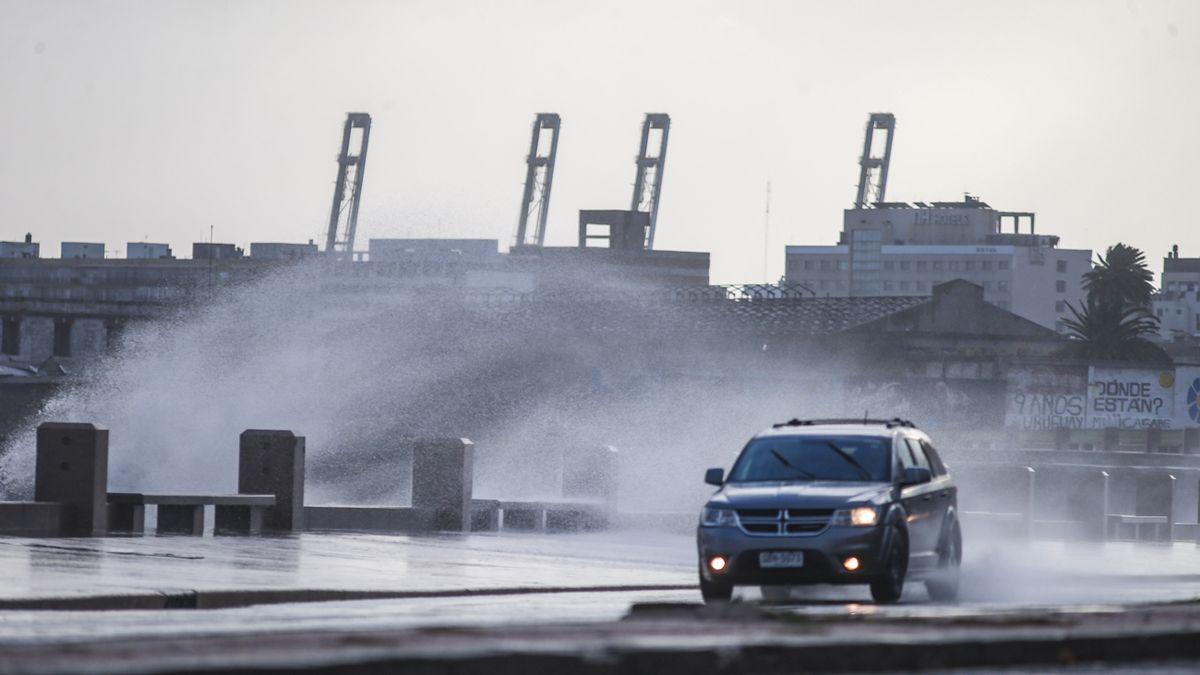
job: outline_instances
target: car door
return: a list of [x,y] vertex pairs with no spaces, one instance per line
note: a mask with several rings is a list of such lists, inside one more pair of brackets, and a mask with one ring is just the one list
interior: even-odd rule
[[[901,491],[901,497],[909,513],[908,517],[911,566],[918,568],[933,564],[934,551],[940,531],[940,521],[936,502],[937,486],[936,479],[927,483],[904,487]],[[905,438],[903,442],[904,450],[901,454],[902,463],[907,462],[906,467],[918,467],[932,470],[917,440],[912,438]]]

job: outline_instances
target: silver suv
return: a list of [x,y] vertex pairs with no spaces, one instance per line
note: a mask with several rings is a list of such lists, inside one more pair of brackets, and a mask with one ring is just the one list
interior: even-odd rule
[[780,586],[807,584],[868,584],[877,603],[898,601],[907,578],[923,580],[932,600],[949,601],[957,598],[962,541],[957,515],[957,488],[927,435],[906,420],[790,420],[754,436],[743,449],[726,477],[723,468],[708,469],[705,481],[720,488],[705,505],[697,533],[700,587],[706,602],[730,600],[734,585],[762,585],[765,598],[776,597]]

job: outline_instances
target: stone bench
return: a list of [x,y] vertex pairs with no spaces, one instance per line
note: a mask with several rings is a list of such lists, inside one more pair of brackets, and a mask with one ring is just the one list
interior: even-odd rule
[[586,501],[533,501],[499,500],[497,503],[500,514],[500,528],[507,530],[538,531],[565,531],[601,529],[607,526],[610,514],[608,504],[600,500]]
[[144,508],[149,505],[157,507],[157,533],[202,536],[204,529],[204,507],[211,505],[215,510],[214,529],[216,533],[256,534],[262,531],[264,510],[276,505],[275,495],[234,494],[230,495],[183,495],[128,493],[108,493],[110,531],[140,533],[144,531]]
[[1171,525],[1169,516],[1114,514],[1109,514],[1107,518],[1108,526],[1108,538],[1117,540],[1122,526],[1132,526],[1135,540],[1140,541],[1144,540],[1142,534],[1144,526],[1153,526],[1155,534],[1154,539],[1171,541],[1170,531]]

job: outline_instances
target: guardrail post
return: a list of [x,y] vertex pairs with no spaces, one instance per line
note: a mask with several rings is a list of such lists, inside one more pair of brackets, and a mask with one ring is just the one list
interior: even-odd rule
[[[305,438],[287,430],[265,430],[249,429],[240,434],[238,489],[240,494],[270,494],[275,496],[275,506],[267,508],[263,514],[261,526],[264,531],[287,532],[303,531],[305,466]],[[229,522],[217,523],[217,529],[239,529],[243,523]],[[246,529],[253,530],[257,523],[246,522]]]
[[446,531],[469,532],[471,528],[471,505],[473,493],[473,468],[474,446],[470,440],[461,438],[416,439],[413,447],[412,504],[414,508],[431,511],[431,525],[434,529]]
[[34,500],[41,502],[58,502],[64,505],[60,529],[62,535],[100,536],[107,533],[108,429],[89,423],[68,423],[46,422],[37,428]]

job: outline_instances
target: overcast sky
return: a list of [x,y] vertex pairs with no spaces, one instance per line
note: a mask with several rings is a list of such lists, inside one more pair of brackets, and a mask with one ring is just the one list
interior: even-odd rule
[[1200,2],[745,2],[300,2],[0,0],[0,239],[15,240],[31,231],[47,256],[57,256],[60,241],[100,241],[123,256],[126,241],[168,242],[183,257],[214,228],[217,242],[324,240],[344,113],[369,111],[374,121],[359,229],[360,248],[372,237],[486,237],[508,245],[515,236],[530,124],[537,111],[559,112],[563,120],[547,243],[572,245],[580,208],[628,208],[640,125],[644,112],[667,112],[673,117],[656,244],[661,249],[711,251],[714,282],[763,280],[765,184],[772,182],[767,278],[782,274],[784,244],[833,244],[855,191],[863,130],[868,112],[894,112],[898,118],[888,194],[890,200],[957,200],[967,190],[1000,209],[1037,211],[1039,232],[1059,234],[1065,247],[1097,249],[1121,240],[1146,250],[1156,273],[1170,244],[1179,243],[1183,256],[1200,256],[1200,228],[1194,205],[1200,173]]

